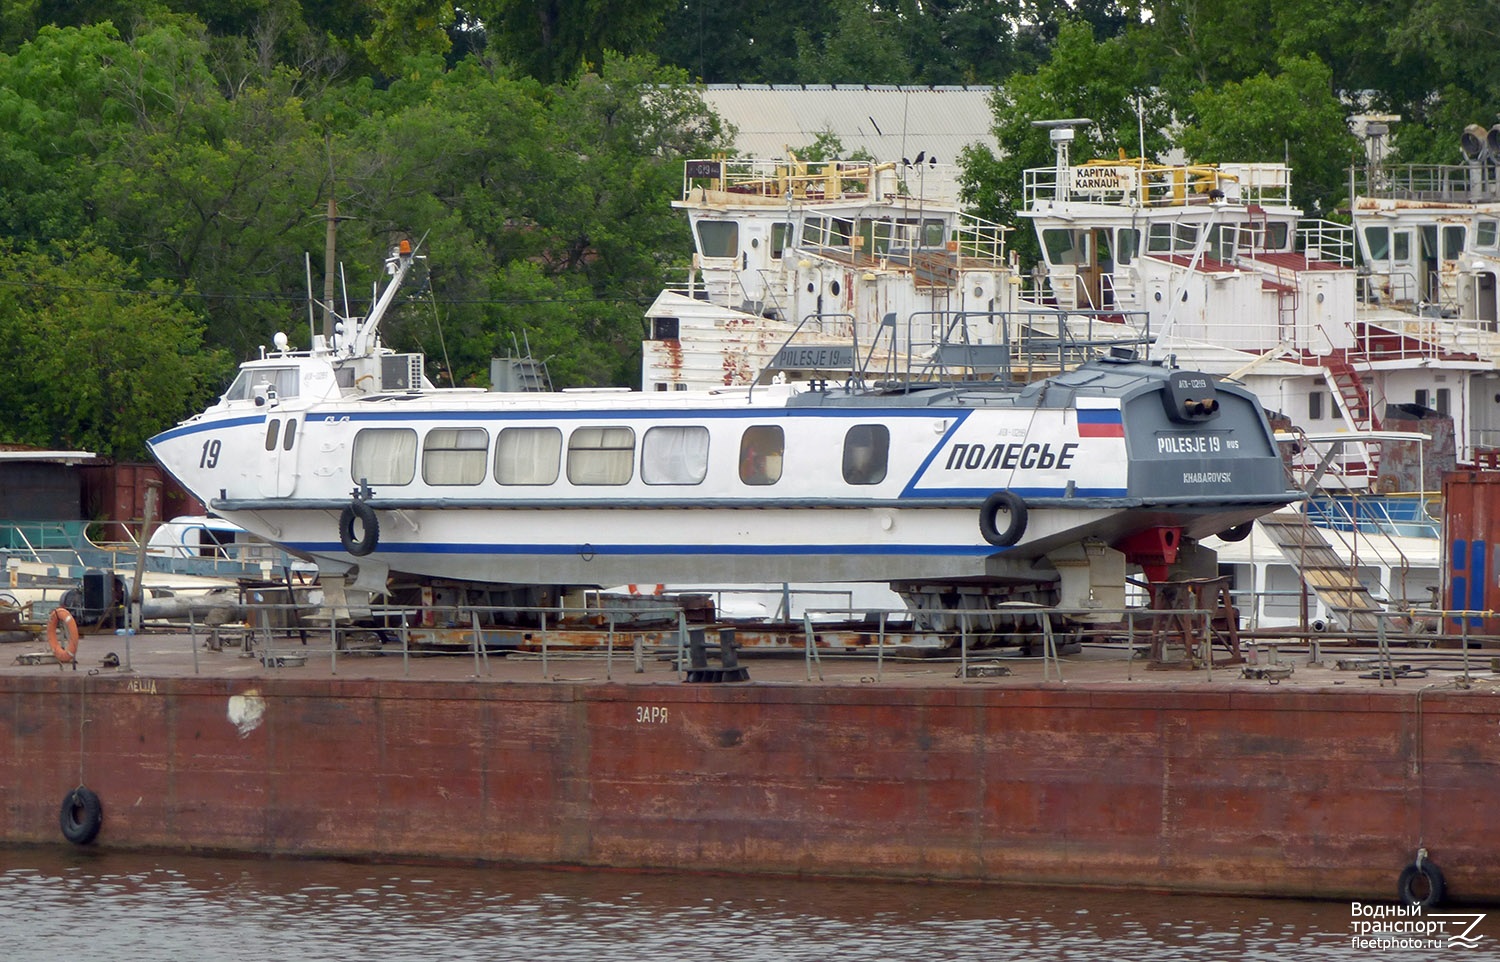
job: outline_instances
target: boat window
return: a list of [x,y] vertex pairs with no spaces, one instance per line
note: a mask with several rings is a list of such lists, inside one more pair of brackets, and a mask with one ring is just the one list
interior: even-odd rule
[[1237,236],[1237,228],[1233,225],[1219,225],[1210,229],[1204,257],[1210,259],[1222,262],[1229,262],[1233,260],[1236,248]]
[[828,234],[827,243],[829,247],[850,248],[854,225],[852,219],[842,218],[830,218],[828,222]]
[[1500,224],[1493,220],[1479,220],[1476,226],[1476,247],[1491,248],[1495,246],[1497,241],[1497,228]]
[[575,429],[569,439],[567,466],[567,475],[570,482],[580,485],[621,485],[629,482],[633,475],[634,445],[634,430],[628,427],[586,427]]
[[705,257],[733,257],[739,254],[738,223],[731,221],[699,221],[698,226],[700,253]]
[[1308,397],[1308,414],[1309,420],[1321,420],[1323,417],[1323,410],[1324,394],[1319,391],[1311,391]]
[[470,428],[458,429],[439,428],[428,431],[423,446],[422,473],[425,482],[432,485],[476,485],[485,479],[488,444],[488,434],[484,429]]
[[663,426],[648,429],[643,436],[641,472],[642,480],[649,484],[699,484],[706,477],[709,443],[709,431],[703,426]]
[[495,476],[499,483],[509,485],[550,485],[558,479],[561,456],[562,434],[558,428],[547,427],[543,428],[504,428],[497,434],[495,460]]
[[1103,271],[1114,271],[1114,262],[1109,230],[1105,229],[1090,235],[1090,239],[1094,247],[1098,267]]
[[1170,253],[1172,242],[1171,238],[1172,226],[1169,222],[1153,223],[1149,226],[1147,250],[1152,253]]
[[680,336],[680,320],[676,317],[653,317],[649,319],[651,326],[650,339],[656,341],[678,340]]
[[802,242],[805,246],[812,247],[822,246],[824,236],[824,232],[821,219],[816,217],[809,217],[804,219],[802,231]]
[[298,421],[294,418],[287,420],[282,444],[283,450],[288,451],[292,450],[297,432],[297,427]]
[[353,447],[351,476],[354,481],[372,484],[403,485],[411,483],[415,475],[417,433],[412,429],[366,428],[356,434]]
[[1289,225],[1284,222],[1271,222],[1266,225],[1263,249],[1270,251],[1284,251],[1288,247]]
[[923,247],[943,248],[947,239],[945,225],[942,219],[924,219],[922,224],[923,228]]
[[1117,266],[1122,267],[1129,265],[1135,258],[1139,250],[1140,240],[1140,233],[1138,229],[1128,228],[1117,231],[1116,238],[1116,260]]
[[740,448],[739,472],[741,481],[748,485],[768,485],[776,483],[782,475],[784,448],[784,436],[782,427],[774,425],[758,425],[747,428],[742,436]]
[[1409,261],[1411,257],[1411,243],[1412,235],[1410,231],[1397,231],[1394,235],[1394,249],[1393,258],[1397,261]]
[[1464,225],[1449,225],[1442,228],[1442,258],[1446,260],[1457,260],[1464,248],[1465,232]]
[[792,224],[782,222],[771,224],[771,246],[770,255],[773,260],[778,260],[782,258],[784,252],[790,241],[792,233]]
[[880,424],[862,424],[853,427],[846,433],[843,456],[843,477],[848,484],[877,484],[886,478],[889,446],[889,433],[887,428]]
[[1388,258],[1390,253],[1390,232],[1389,228],[1382,226],[1365,227],[1364,233],[1366,250],[1370,259],[1375,260],[1384,260]]
[[1074,233],[1069,229],[1050,228],[1043,231],[1043,241],[1048,262],[1055,265],[1086,264],[1088,259],[1078,249]]
[[274,451],[276,447],[280,424],[280,420],[275,418],[267,419],[264,446],[266,451]]
[[263,368],[242,369],[224,396],[225,401],[254,399],[257,395],[266,396],[273,394],[280,398],[290,398],[298,396],[299,386],[298,368],[294,367]]
[[1193,253],[1197,245],[1199,229],[1197,225],[1183,224],[1175,224],[1173,234],[1173,250],[1182,253]]

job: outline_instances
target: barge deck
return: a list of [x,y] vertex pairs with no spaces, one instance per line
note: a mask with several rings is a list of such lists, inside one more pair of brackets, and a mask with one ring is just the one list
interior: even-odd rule
[[[1119,648],[1089,647],[1053,666],[1040,659],[991,659],[962,679],[955,660],[910,659],[749,658],[745,683],[687,684],[670,658],[603,654],[405,657],[308,647],[304,665],[272,668],[234,648],[206,651],[185,633],[84,637],[78,667],[13,663],[19,644],[0,650],[0,842],[60,845],[59,804],[81,783],[97,794],[104,808],[97,846],[275,856],[499,863],[1137,888],[1160,891],[1389,900],[1419,851],[1445,874],[1450,901],[1500,902],[1500,858],[1487,807],[1500,793],[1500,684],[1474,652],[1462,671],[1459,652],[1400,650],[1394,661],[1411,668],[1392,681],[1358,660],[1374,654],[1344,650],[1318,664],[1284,650],[1277,662],[1293,671],[1152,671]],[[98,667],[107,651],[122,656],[129,667]]]

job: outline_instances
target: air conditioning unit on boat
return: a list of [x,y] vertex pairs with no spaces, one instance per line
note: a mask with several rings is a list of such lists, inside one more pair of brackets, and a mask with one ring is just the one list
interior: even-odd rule
[[419,353],[386,355],[381,357],[381,390],[386,391],[412,391],[422,388],[425,356]]

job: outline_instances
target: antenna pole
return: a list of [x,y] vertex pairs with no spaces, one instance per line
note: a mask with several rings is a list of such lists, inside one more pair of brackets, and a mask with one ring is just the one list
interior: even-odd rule
[[[308,305],[308,314],[310,338],[316,337],[314,300],[312,286],[310,260],[310,253],[305,251],[304,255]],[[310,341],[309,347],[313,346]]]
[[327,204],[327,214],[325,248],[324,304],[323,331],[325,339],[331,341],[334,335],[334,312],[333,308],[335,289],[337,215],[336,200],[331,189]]

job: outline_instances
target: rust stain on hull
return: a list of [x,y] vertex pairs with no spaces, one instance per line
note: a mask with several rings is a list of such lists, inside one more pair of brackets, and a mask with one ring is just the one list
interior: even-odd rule
[[1420,838],[1447,875],[1451,896],[1472,902],[1500,900],[1500,862],[1486,812],[1500,785],[1493,735],[1500,711],[1479,693],[1427,692],[1418,713],[1415,692],[1202,691],[1142,683],[1126,692],[1105,686],[1047,685],[994,689],[435,682],[352,679],[254,679],[258,725],[244,725],[245,680],[164,678],[134,689],[117,679],[17,676],[0,678],[0,841],[63,843],[56,820],[59,801],[82,777],[105,803],[100,846],[312,856],[410,858],[1119,886],[1284,896],[1389,899]]

